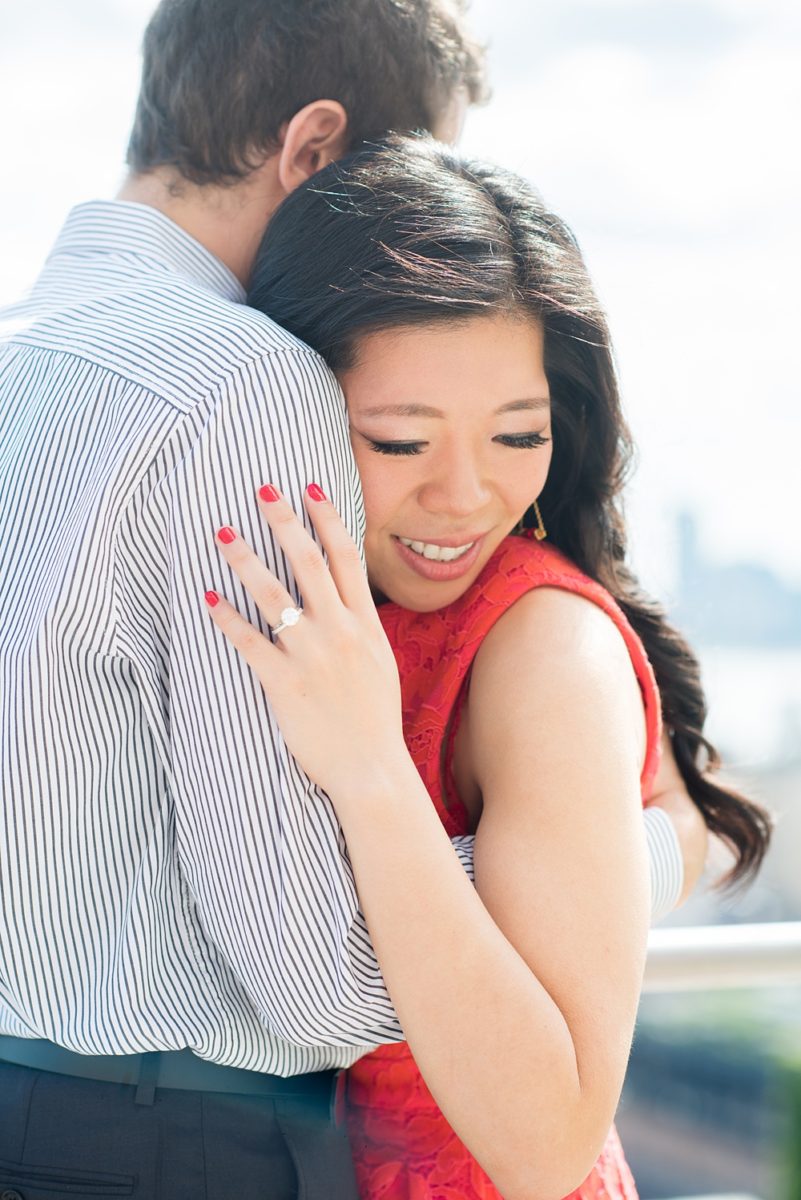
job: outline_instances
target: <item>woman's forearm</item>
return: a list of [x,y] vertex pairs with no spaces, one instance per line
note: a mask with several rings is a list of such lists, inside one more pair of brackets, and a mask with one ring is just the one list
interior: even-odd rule
[[583,1181],[599,1151],[615,1110],[614,1087],[581,1086],[582,1071],[568,1024],[554,1001],[492,919],[462,869],[413,764],[407,759],[391,765],[346,797],[333,797],[345,834],[361,902],[387,986],[415,1058],[430,1089],[452,1126],[508,1200],[556,1200]]

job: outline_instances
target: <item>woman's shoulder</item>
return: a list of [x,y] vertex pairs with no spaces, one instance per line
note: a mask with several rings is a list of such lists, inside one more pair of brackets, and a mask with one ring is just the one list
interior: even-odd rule
[[561,739],[565,755],[591,751],[599,737],[608,736],[636,761],[641,772],[650,756],[657,730],[658,697],[654,689],[644,690],[628,646],[608,614],[582,592],[547,586],[530,590],[496,622],[479,647],[473,665],[470,690],[471,728],[482,733],[473,749],[477,762],[488,760],[502,745],[509,752],[523,741],[542,752],[542,737]]
[[[523,631],[517,627],[529,623],[541,636],[549,636],[561,642],[565,638],[572,643],[581,631],[598,641],[621,648],[621,637],[628,658],[633,662],[638,675],[649,671],[647,656],[641,641],[615,597],[602,584],[585,573],[559,549],[547,542],[538,542],[526,537],[508,537],[499,547],[493,569],[499,594],[504,594],[504,628],[508,635]],[[519,602],[524,596],[527,600],[521,607]]]
[[658,688],[643,645],[613,596],[599,583],[588,576],[556,548],[518,538],[502,550],[502,573],[518,580],[518,594],[486,631],[474,663],[473,683],[476,687],[476,700],[483,691],[492,707],[514,673],[527,692],[530,705],[555,705],[567,711],[573,705],[607,709],[622,697],[636,728],[645,714],[645,756],[642,785],[647,786],[656,767],[661,730],[661,715]]
[[[638,675],[647,676],[650,669],[640,640],[610,592],[584,572],[555,545],[525,536],[510,535],[500,543],[474,582],[461,597],[445,608],[419,614],[390,603],[378,609],[386,631],[395,644],[415,645],[422,644],[456,656],[468,665],[491,632],[494,641],[523,636],[577,647],[592,638],[600,655],[602,643],[619,648],[621,634],[629,660],[633,660]],[[524,634],[530,624],[530,634]]]
[[[574,576],[554,572],[553,579],[544,579],[540,585],[526,590],[496,621],[482,643],[482,657],[525,650],[527,660],[546,672],[558,661],[564,674],[573,670],[586,678],[600,675],[608,679],[625,668],[631,672],[631,654],[617,622],[611,617],[606,605],[598,605],[594,589],[582,589],[583,576],[577,570]],[[568,587],[566,583],[575,581],[578,586]]]
[[458,601],[442,614],[452,630],[467,638],[477,636],[483,639],[501,618],[517,607],[519,601],[526,595],[547,591],[562,594],[562,599],[547,598],[527,602],[548,609],[556,620],[557,611],[576,612],[584,606],[569,602],[568,594],[587,600],[587,622],[593,622],[592,608],[601,608],[616,625],[627,625],[621,610],[607,590],[600,584],[588,576],[560,550],[546,541],[540,542],[528,537],[512,535],[506,538],[498,547],[475,582]]

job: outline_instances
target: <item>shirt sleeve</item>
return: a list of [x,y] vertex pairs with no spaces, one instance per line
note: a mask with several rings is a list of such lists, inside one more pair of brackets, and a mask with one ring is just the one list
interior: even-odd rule
[[679,840],[674,826],[666,812],[655,806],[648,806],[643,812],[649,861],[651,890],[651,916],[652,924],[660,920],[675,908],[680,896],[684,881],[684,863]]
[[[656,923],[672,911],[678,902],[684,882],[684,864],[679,839],[672,821],[662,809],[652,806],[643,809],[643,815],[649,864],[651,899],[651,923]],[[450,839],[468,877],[474,882],[474,838],[471,834]]]

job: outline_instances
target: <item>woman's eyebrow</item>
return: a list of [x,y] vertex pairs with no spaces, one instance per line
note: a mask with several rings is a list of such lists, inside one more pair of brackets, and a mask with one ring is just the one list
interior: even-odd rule
[[429,406],[415,403],[406,403],[402,404],[376,406],[363,410],[363,416],[382,416],[386,415],[399,416],[442,418],[444,415],[442,411]]
[[546,395],[538,397],[514,400],[506,404],[495,410],[496,414],[515,411],[549,409],[550,405],[550,397]]
[[[374,406],[363,410],[362,415],[368,417],[386,416],[421,417],[436,419],[442,418],[446,415],[440,410],[427,405],[415,403]],[[530,398],[521,398],[506,403],[495,410],[495,415],[514,411],[535,410],[546,409],[550,407],[550,398],[545,396]]]

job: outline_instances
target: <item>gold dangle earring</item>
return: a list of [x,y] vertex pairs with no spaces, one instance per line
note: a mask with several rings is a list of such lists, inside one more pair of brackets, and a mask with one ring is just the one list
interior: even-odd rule
[[537,518],[537,525],[533,530],[533,534],[537,541],[543,541],[547,536],[547,531],[544,525],[540,510],[536,498],[533,503],[533,507]]

